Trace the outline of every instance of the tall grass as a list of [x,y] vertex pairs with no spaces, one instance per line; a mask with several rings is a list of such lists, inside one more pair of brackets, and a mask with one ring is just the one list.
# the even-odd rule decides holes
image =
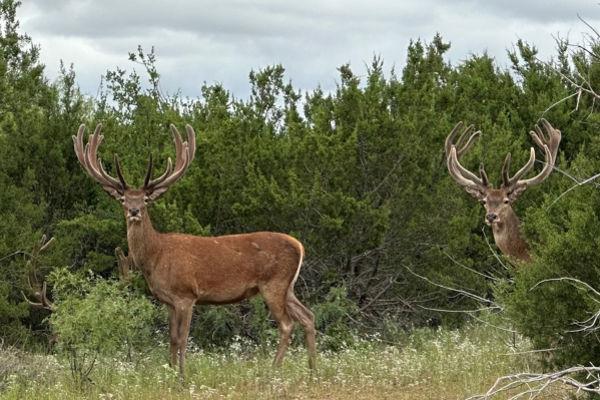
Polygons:
[[68,365],[50,355],[43,356],[20,353],[6,348],[0,354],[0,386],[0,399],[211,399],[447,399],[462,399],[476,393],[484,392],[494,381],[496,377],[518,371],[538,370],[537,360],[528,352],[529,344],[522,339],[481,326],[469,326],[459,330],[416,330],[399,338],[393,343],[385,343],[376,336],[359,340],[357,345],[336,352],[324,351],[319,354],[318,370],[313,373],[307,369],[305,348],[292,348],[281,369],[271,368],[271,354],[240,340],[235,342],[227,350],[206,352],[194,348],[188,355],[186,380],[181,383],[176,372],[166,365],[167,349],[158,349],[135,363],[127,363],[117,360],[101,360],[91,376],[91,381],[82,385],[75,382],[71,377]]

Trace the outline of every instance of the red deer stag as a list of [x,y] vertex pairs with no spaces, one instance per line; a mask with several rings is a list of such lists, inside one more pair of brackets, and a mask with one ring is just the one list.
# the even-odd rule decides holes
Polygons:
[[142,272],[153,295],[167,306],[169,313],[171,367],[175,368],[178,358],[180,374],[184,374],[184,359],[194,304],[225,304],[239,302],[258,293],[262,295],[280,330],[280,341],[273,365],[280,366],[289,343],[294,323],[298,322],[304,327],[308,352],[309,367],[314,368],[316,360],[314,314],[296,298],[293,288],[301,267],[304,251],[300,242],[285,233],[261,232],[213,237],[204,237],[175,233],[159,233],[153,227],[146,206],[158,198],[183,175],[194,158],[196,148],[195,134],[191,126],[186,125],[187,141],[183,141],[175,126],[171,125],[176,151],[175,165],[168,159],[165,173],[152,180],[153,163],[150,156],[143,186],[138,189],[129,187],[123,176],[118,157],[114,156],[116,178],[106,172],[97,153],[103,138],[99,124],[85,146],[83,140],[85,126],[81,125],[76,136],[73,136],[75,152],[80,163],[89,176],[101,184],[102,188],[122,204],[126,220],[129,255],[135,267]]
[[[551,126],[547,120],[541,119],[541,127],[536,125],[534,131],[530,132],[532,139],[545,154],[545,164],[539,175],[526,179],[522,178],[533,168],[536,159],[534,148],[530,148],[530,157],[527,163],[510,178],[511,153],[507,154],[502,169],[502,184],[500,188],[493,188],[490,184],[482,163],[479,169],[479,176],[463,167],[458,160],[468,150],[481,131],[473,132],[473,126],[464,127],[462,121],[457,124],[446,139],[445,146],[447,165],[450,174],[458,184],[484,205],[486,211],[485,222],[492,227],[493,234],[496,244],[503,254],[520,261],[529,262],[531,258],[528,245],[523,238],[519,228],[520,222],[512,207],[517,198],[529,187],[541,183],[551,174],[555,163],[561,136],[561,132]],[[459,139],[454,142],[458,135]]]

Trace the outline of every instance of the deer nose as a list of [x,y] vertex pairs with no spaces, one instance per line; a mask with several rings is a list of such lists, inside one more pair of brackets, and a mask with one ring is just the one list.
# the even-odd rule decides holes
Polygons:
[[133,208],[129,210],[130,215],[132,216],[136,216],[138,215],[140,210],[138,209],[140,208]]
[[498,217],[496,213],[488,213],[486,216],[487,221],[490,223],[494,222]]

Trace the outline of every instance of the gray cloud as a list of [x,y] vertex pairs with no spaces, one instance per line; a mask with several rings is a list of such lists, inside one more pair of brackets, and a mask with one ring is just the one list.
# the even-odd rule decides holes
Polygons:
[[133,68],[126,55],[140,44],[146,49],[155,46],[164,89],[170,93],[180,89],[186,95],[197,96],[202,82],[221,82],[237,96],[245,96],[248,92],[247,76],[250,70],[282,62],[296,86],[302,89],[311,89],[320,84],[327,90],[334,88],[337,78],[336,67],[348,62],[360,73],[375,54],[382,56],[387,66],[402,66],[410,39],[430,39],[439,31],[445,40],[453,42],[448,57],[454,62],[486,51],[501,63],[506,63],[506,51],[519,37],[537,45],[542,57],[550,57],[554,52],[553,33],[574,34],[587,30],[577,18],[578,13],[592,23],[600,22],[600,6],[590,1],[472,1],[415,0],[329,1],[307,0],[300,2],[269,0],[223,0],[218,2],[183,0],[173,0],[168,2],[135,0],[123,1],[60,0],[56,1],[30,0],[19,10],[23,27],[42,48],[42,56],[50,75],[55,74],[60,59],[74,63],[80,85],[85,92],[94,94],[98,87],[100,75],[116,66]]

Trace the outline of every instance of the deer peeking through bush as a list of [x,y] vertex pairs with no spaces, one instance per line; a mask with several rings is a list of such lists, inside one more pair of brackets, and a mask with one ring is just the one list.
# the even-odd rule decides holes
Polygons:
[[485,222],[491,226],[496,244],[503,254],[520,261],[529,262],[531,258],[528,246],[521,234],[519,226],[520,222],[512,206],[519,196],[529,187],[543,182],[551,173],[554,167],[561,138],[561,132],[553,127],[546,119],[541,119],[541,127],[536,125],[530,135],[538,147],[545,153],[545,163],[541,172],[535,176],[527,179],[523,178],[533,167],[536,160],[534,147],[530,147],[530,157],[527,163],[510,178],[511,153],[507,154],[502,169],[502,185],[498,188],[494,188],[490,184],[482,162],[479,169],[479,176],[468,170],[460,164],[459,160],[470,147],[481,132],[473,132],[473,125],[465,127],[462,122],[458,123],[447,137],[445,143],[445,151],[448,170],[453,179],[470,194],[482,203],[486,211]]
[[142,188],[131,188],[124,179],[118,157],[114,156],[116,178],[106,172],[97,153],[103,139],[100,123],[85,146],[83,140],[84,127],[83,123],[73,138],[75,152],[80,163],[89,176],[101,184],[102,188],[122,204],[127,224],[127,238],[130,258],[144,276],[153,295],[168,307],[169,319],[171,366],[175,369],[178,359],[180,375],[184,374],[185,353],[194,304],[225,304],[239,302],[260,292],[280,330],[280,341],[273,365],[280,366],[289,343],[294,323],[299,322],[304,328],[308,353],[309,366],[314,369],[316,360],[314,314],[297,299],[294,293],[294,285],[299,273],[304,254],[303,246],[299,241],[286,234],[270,232],[261,232],[213,237],[204,237],[175,233],[159,233],[153,227],[146,207],[158,198],[183,175],[194,158],[196,147],[194,131],[190,125],[186,125],[187,141],[183,141],[180,134],[174,125],[170,126],[174,140],[176,152],[175,166],[168,158],[166,171],[160,176],[152,180],[153,165],[151,156]]

